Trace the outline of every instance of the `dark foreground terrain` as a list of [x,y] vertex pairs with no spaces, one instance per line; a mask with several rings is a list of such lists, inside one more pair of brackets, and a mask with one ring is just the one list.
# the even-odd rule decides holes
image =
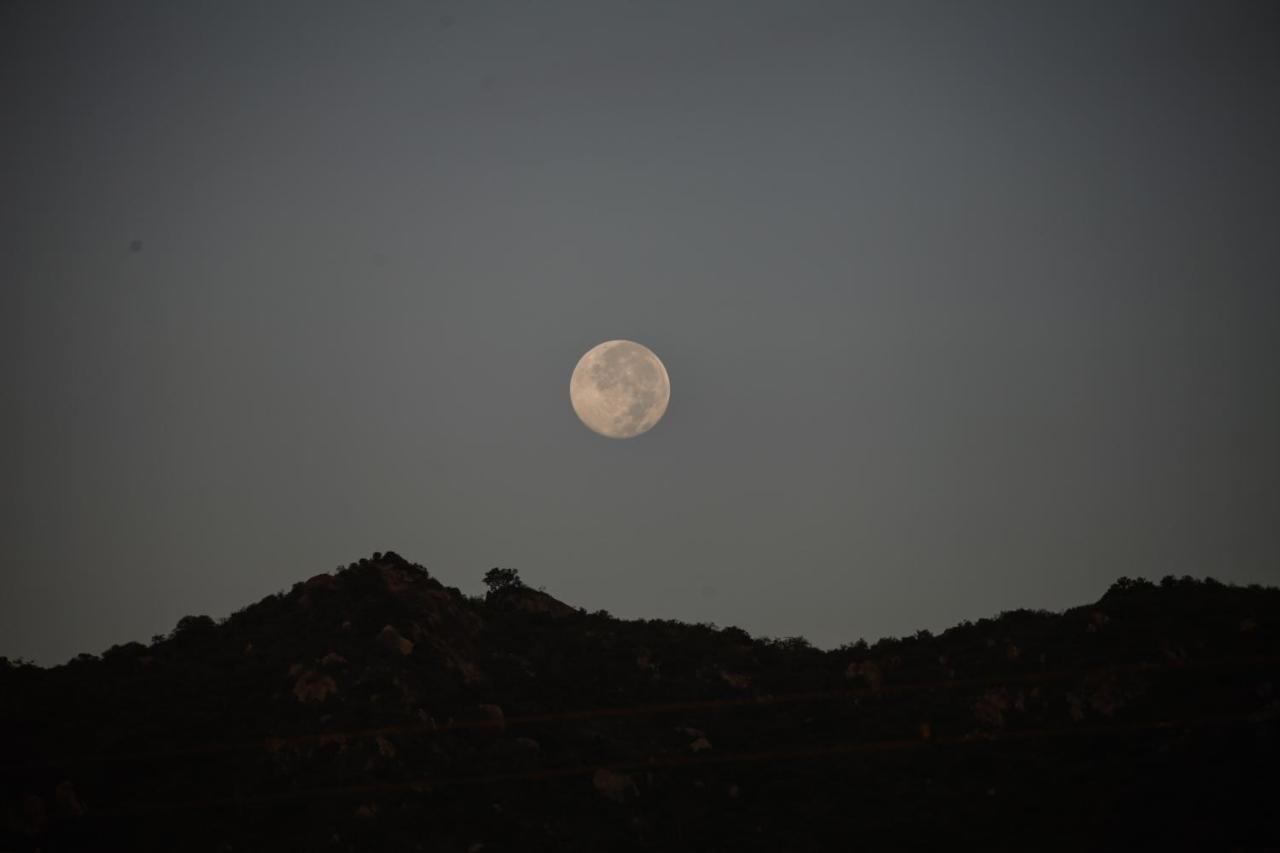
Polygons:
[[491,572],[488,598],[468,598],[391,553],[306,581],[220,621],[191,616],[149,646],[131,643],[48,670],[4,661],[0,670],[0,850],[439,850],[443,851],[838,850],[943,843],[949,848],[1134,848],[1263,849],[1280,847],[1280,591],[1184,580],[1119,581],[1097,603],[1061,613],[1017,611],[945,631],[819,652],[800,639],[760,641],[735,628],[615,619],[574,609],[505,575]]

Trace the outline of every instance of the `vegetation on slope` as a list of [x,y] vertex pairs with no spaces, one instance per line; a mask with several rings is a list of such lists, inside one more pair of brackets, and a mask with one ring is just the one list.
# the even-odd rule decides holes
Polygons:
[[1264,778],[1273,772],[1277,749],[1280,591],[1166,577],[1160,584],[1121,579],[1097,603],[1058,614],[1022,609],[947,630],[820,651],[800,639],[754,639],[741,629],[590,614],[524,585],[513,569],[492,570],[483,599],[444,586],[419,567],[389,552],[313,578],[221,620],[189,616],[149,645],[130,643],[47,670],[6,661],[0,667],[0,719],[4,723],[0,849],[369,850],[829,849],[837,845],[901,846],[935,837],[990,846],[1275,845],[1280,837]]

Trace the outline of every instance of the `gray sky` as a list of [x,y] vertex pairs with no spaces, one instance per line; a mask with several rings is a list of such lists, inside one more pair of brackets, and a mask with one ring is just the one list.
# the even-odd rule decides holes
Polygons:
[[[636,2],[108,3],[21,0],[0,5],[0,314],[4,419],[0,653],[48,663],[166,630],[190,612],[219,616],[319,571],[390,548],[471,593],[488,567],[511,566],[569,603],[625,616],[708,621],[831,644],[946,625],[1020,606],[1060,608],[1095,599],[1119,575],[1206,574],[1240,583],[1280,581],[1280,4],[1209,2]],[[664,421],[636,440],[608,441],[579,424],[568,402],[568,377],[583,351],[611,337],[640,341],[664,359],[674,388]]]

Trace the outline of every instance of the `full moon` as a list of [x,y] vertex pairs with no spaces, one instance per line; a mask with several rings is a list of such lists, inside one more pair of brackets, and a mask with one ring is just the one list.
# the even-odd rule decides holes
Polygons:
[[670,398],[670,382],[665,366],[652,351],[640,344],[625,340],[612,340],[597,345],[582,356],[573,372],[570,383],[570,398],[575,412],[587,427],[603,436],[620,439],[635,437],[651,429],[664,415]]

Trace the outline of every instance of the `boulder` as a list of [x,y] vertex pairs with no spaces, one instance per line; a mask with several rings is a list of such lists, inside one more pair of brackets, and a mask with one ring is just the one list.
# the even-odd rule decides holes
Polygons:
[[504,732],[506,727],[505,714],[500,706],[493,704],[480,704],[478,710],[476,722],[479,728],[488,730],[500,735]]
[[392,625],[385,625],[379,634],[377,639],[380,644],[389,651],[398,652],[403,655],[408,655],[412,653],[414,648],[414,643],[400,634]]
[[592,781],[594,789],[600,796],[618,803],[626,802],[630,798],[639,795],[638,789],[630,776],[612,771],[606,768],[598,768],[593,776]]
[[311,577],[303,583],[303,589],[309,591],[324,590],[332,590],[337,588],[337,581],[330,573],[322,573]]

